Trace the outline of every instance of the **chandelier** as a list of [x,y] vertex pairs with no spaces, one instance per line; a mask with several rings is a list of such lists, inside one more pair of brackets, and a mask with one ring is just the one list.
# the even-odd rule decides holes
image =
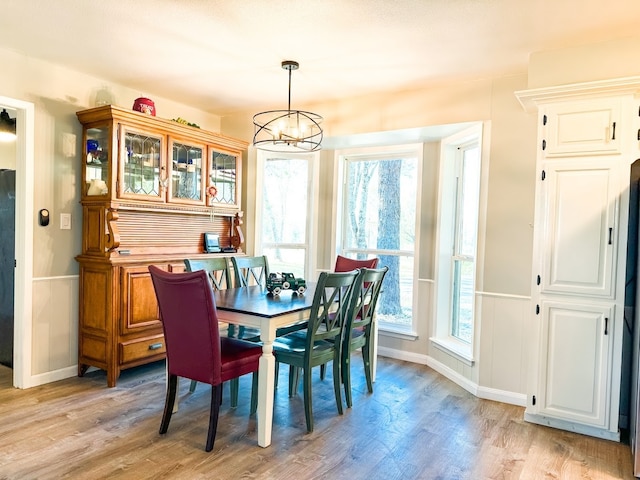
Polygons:
[[259,113],[253,116],[254,130],[253,145],[258,149],[281,153],[303,153],[316,151],[320,149],[323,136],[323,131],[320,125],[323,119],[320,115],[311,112],[296,110],[291,110],[291,79],[292,71],[300,68],[297,61],[283,61],[281,65],[283,69],[288,70],[289,74],[288,103],[288,110],[272,110]]

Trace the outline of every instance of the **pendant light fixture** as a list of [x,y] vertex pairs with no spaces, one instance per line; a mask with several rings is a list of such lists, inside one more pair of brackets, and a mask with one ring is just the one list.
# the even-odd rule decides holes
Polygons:
[[296,110],[291,110],[291,79],[292,71],[300,68],[297,61],[283,61],[281,65],[283,69],[288,70],[289,74],[288,105],[288,110],[273,110],[259,113],[253,116],[254,130],[253,145],[258,149],[282,153],[303,153],[316,151],[320,149],[323,136],[323,131],[320,125],[323,119],[320,115],[311,112]]
[[2,109],[2,112],[0,112],[0,142],[7,142],[15,140],[16,136],[16,119],[11,119],[6,109]]

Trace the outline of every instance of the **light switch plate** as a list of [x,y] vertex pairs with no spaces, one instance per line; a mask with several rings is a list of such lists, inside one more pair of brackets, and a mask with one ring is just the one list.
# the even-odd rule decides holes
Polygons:
[[60,229],[66,230],[70,230],[71,228],[71,214],[67,213],[61,213],[60,216]]

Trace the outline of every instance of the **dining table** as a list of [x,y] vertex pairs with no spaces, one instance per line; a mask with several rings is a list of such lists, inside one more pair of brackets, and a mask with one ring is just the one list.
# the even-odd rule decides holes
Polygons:
[[307,320],[312,306],[316,283],[307,282],[307,290],[303,293],[291,290],[282,290],[279,295],[274,295],[259,285],[235,288],[216,290],[214,292],[218,321],[227,323],[259,328],[262,347],[262,354],[259,361],[257,424],[259,446],[268,447],[271,443],[275,386],[275,357],[273,353],[273,343],[276,337],[276,330],[281,327],[288,326]]

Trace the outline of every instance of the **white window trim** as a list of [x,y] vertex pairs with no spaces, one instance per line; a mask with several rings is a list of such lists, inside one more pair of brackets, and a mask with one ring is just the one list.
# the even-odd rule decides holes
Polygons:
[[[432,345],[470,366],[475,363],[475,352],[479,351],[479,337],[480,313],[477,292],[483,289],[482,281],[484,266],[484,243],[486,228],[487,190],[489,167],[489,148],[490,126],[489,122],[483,122],[442,140],[441,147],[438,190],[438,217],[435,242],[435,272],[432,334],[430,341]],[[459,146],[467,144],[475,137],[480,142],[481,153],[480,194],[479,192],[477,239],[475,263],[474,313],[473,339],[469,345],[450,335],[451,307],[450,288],[441,289],[438,284],[445,283],[450,284],[451,242],[442,236],[444,225],[451,217],[447,213],[448,206],[444,199],[447,188],[447,167]]]
[[[416,193],[415,227],[415,236],[413,258],[412,305],[412,311],[411,326],[403,328],[395,327],[391,324],[377,322],[378,330],[400,338],[414,340],[418,338],[417,329],[418,307],[419,307],[418,296],[419,259],[420,237],[421,230],[420,226],[422,197],[422,178],[424,155],[424,145],[420,143],[405,144],[335,150],[334,155],[334,186],[336,193],[332,208],[333,217],[336,221],[335,226],[336,230],[332,240],[333,261],[335,262],[335,256],[344,250],[342,243],[343,237],[343,220],[344,214],[342,193],[345,180],[345,162],[347,158],[365,157],[372,158],[376,157],[385,158],[390,155],[413,156],[417,157],[417,174],[419,181]],[[401,250],[385,252],[404,254],[408,253]],[[368,252],[375,252],[375,250],[368,250]]]
[[293,247],[299,247],[304,246],[307,250],[305,261],[305,277],[313,278],[316,272],[317,244],[316,236],[318,231],[319,179],[319,153],[293,154],[276,153],[257,150],[256,161],[256,194],[255,237],[254,250],[256,255],[261,255],[263,251],[263,244],[260,232],[262,232],[262,217],[264,182],[264,169],[267,158],[300,159],[309,160],[309,170],[310,176],[308,186],[308,202],[306,240],[306,244],[287,244]]

